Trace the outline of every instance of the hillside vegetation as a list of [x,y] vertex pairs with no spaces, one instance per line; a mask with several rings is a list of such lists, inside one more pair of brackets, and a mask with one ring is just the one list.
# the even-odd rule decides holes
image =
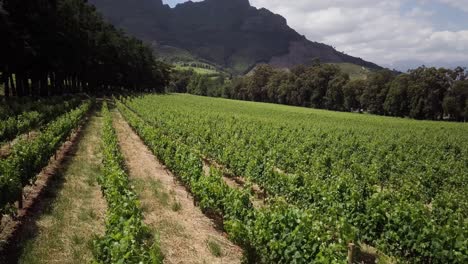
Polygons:
[[370,69],[365,67],[350,63],[332,63],[332,65],[334,65],[340,68],[340,69],[343,73],[348,74],[351,80],[368,79],[369,75],[374,71]]

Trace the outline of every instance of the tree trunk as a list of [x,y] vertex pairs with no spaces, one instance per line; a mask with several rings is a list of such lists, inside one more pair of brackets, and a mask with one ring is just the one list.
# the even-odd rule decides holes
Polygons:
[[17,73],[16,76],[17,96],[21,97],[25,95],[25,83],[24,79],[25,79],[23,74],[21,73]]
[[5,70],[3,74],[4,91],[4,95],[5,97],[9,97],[10,93],[9,84],[9,76],[8,67],[5,67]]
[[36,74],[32,76],[31,81],[31,91],[29,95],[38,96],[40,95],[40,80],[37,75]]
[[66,76],[64,76],[64,84],[62,93],[65,94],[70,92],[69,82],[69,78]]
[[13,96],[17,96],[17,92],[14,78],[12,74],[10,74],[9,79],[11,91],[11,95]]
[[55,88],[55,95],[62,95],[63,93],[63,82],[64,84],[63,79],[63,75],[61,73],[57,72],[54,74]]
[[75,80],[74,76],[70,76],[69,81],[71,89],[72,90],[70,90],[72,94],[76,93],[76,87]]
[[47,73],[43,73],[40,78],[39,82],[40,86],[40,95],[43,96],[47,96],[49,95],[48,88],[48,77]]
[[21,83],[22,81],[22,96],[26,96],[31,95],[31,89],[30,80],[26,74],[22,74]]
[[56,78],[55,73],[51,72],[50,74],[49,72],[50,84],[50,95],[56,95],[57,91],[56,93]]

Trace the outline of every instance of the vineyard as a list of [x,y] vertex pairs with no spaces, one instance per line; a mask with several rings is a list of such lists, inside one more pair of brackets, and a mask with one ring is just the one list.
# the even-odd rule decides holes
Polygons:
[[[174,96],[147,96],[123,100],[117,105],[126,119],[158,157],[176,174],[193,193],[204,211],[217,213],[223,216],[224,227],[231,239],[244,247],[248,258],[254,262],[271,263],[320,263],[343,262],[346,258],[348,242],[371,246],[401,262],[438,263],[465,263],[468,259],[468,205],[467,201],[468,149],[468,127],[464,124],[418,122],[409,120],[321,111],[178,95]],[[249,197],[255,194],[247,187],[256,183],[266,194],[265,206],[254,208]],[[243,190],[230,188],[222,179],[222,174],[240,176],[247,182]],[[203,176],[203,165],[205,158],[221,164],[224,172],[217,172],[214,167],[208,177]]]
[[[425,264],[468,264],[468,73],[465,54],[468,29],[460,28],[467,1],[411,1],[375,4],[370,1],[315,1],[183,0],[0,0],[0,197],[0,264]],[[368,23],[352,18],[354,10],[365,11]],[[320,21],[299,22],[312,12],[320,15]],[[287,21],[302,24],[295,30]],[[358,58],[345,52],[357,52]]]
[[[94,245],[97,259],[99,263],[161,263],[157,244],[151,245],[149,238],[152,236],[142,222],[142,213],[138,205],[138,200],[137,196],[130,186],[124,167],[124,160],[120,152],[117,137],[113,125],[112,118],[108,110],[106,102],[104,103],[102,112],[104,117],[103,148],[104,158],[104,172],[98,180],[101,186],[108,205],[106,232],[105,236],[96,240]],[[117,244],[121,246],[117,247],[112,246]]]
[[[44,127],[36,138],[32,139],[20,139],[12,148],[11,154],[7,157],[0,160],[0,215],[14,210],[12,206],[14,202],[21,202],[22,198],[22,188],[28,185],[34,184],[36,175],[49,163],[49,159],[64,142],[73,129],[77,127],[90,108],[92,102],[88,101],[81,104],[76,108],[66,112],[66,108],[70,108],[68,101],[62,105],[52,107],[56,112],[60,113],[59,109],[63,108],[64,113],[55,120],[50,122]],[[32,126],[24,126],[22,122],[12,122],[10,126],[6,126],[13,130],[20,131],[19,127],[25,128],[23,132],[33,128],[31,123],[27,123]],[[41,112],[37,112],[37,116],[44,116],[44,119],[49,119],[45,115],[47,111]],[[50,117],[55,115],[55,113],[50,113]],[[71,105],[78,104],[77,101]]]
[[[204,263],[421,263],[468,263],[468,126],[463,123],[448,123],[402,119],[183,95],[142,95],[94,100],[75,97],[60,97],[37,101],[10,101],[0,108],[2,143],[10,148],[8,154],[0,157],[0,235],[9,222],[22,222],[20,215],[36,214],[36,220],[26,220],[25,227],[36,221],[38,232],[18,231],[16,236],[24,236],[13,251],[21,256],[11,257],[2,248],[6,241],[0,236],[0,262],[41,263]],[[27,191],[32,188],[44,188],[55,193],[46,197],[51,209],[35,209],[22,214],[24,198],[29,203]],[[53,180],[42,187],[38,182],[57,155],[70,155]],[[61,153],[61,145],[74,144],[70,137],[81,134],[78,149],[67,154]]]

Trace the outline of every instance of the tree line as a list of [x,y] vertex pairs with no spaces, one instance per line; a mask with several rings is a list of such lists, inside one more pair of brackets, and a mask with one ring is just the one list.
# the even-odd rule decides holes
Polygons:
[[311,66],[298,66],[288,71],[274,68],[268,65],[260,65],[251,74],[226,81],[225,76],[213,77],[200,76],[189,71],[176,73],[170,86],[170,91],[181,92],[187,92],[199,95],[223,97],[227,98],[325,109],[338,111],[361,112],[366,112],[374,114],[401,117],[408,117],[416,119],[468,121],[468,74],[465,69],[460,67],[453,69],[420,67],[402,74],[398,74],[389,70],[383,70],[371,72],[366,79],[350,79],[349,75],[342,72],[339,67],[329,64],[316,63]]
[[5,96],[44,96],[86,92],[104,92],[108,90],[124,88],[128,90],[141,91],[163,91],[169,80],[170,67],[160,62],[156,61],[151,49],[141,41],[127,35],[122,31],[105,22],[94,6],[89,5],[86,0],[0,0],[0,34],[3,38],[0,42],[0,74]]

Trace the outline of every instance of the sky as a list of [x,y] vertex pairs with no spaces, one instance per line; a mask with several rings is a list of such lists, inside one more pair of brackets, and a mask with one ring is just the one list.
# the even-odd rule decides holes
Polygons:
[[[421,65],[443,67],[468,66],[468,0],[291,0],[250,0],[251,5],[259,8],[263,7],[286,18],[290,27],[311,40],[328,44],[350,55],[360,57],[386,67],[393,68],[404,71]],[[171,6],[185,1],[181,0],[163,0]]]

